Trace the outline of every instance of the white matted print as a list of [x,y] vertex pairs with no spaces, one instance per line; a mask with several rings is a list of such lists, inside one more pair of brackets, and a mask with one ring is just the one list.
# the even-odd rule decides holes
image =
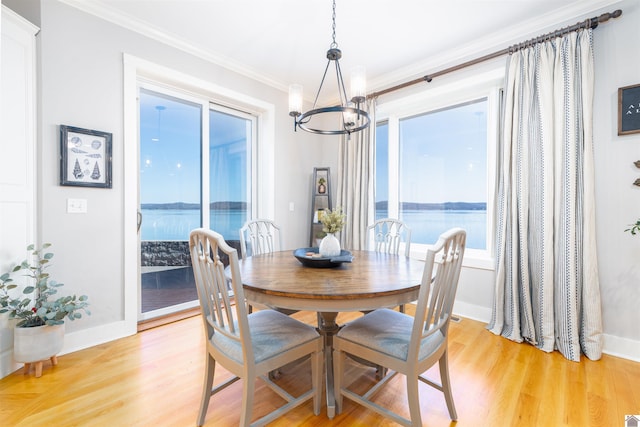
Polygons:
[[112,133],[103,132],[73,127],[60,124],[60,185],[108,188],[112,187],[111,171],[112,167]]

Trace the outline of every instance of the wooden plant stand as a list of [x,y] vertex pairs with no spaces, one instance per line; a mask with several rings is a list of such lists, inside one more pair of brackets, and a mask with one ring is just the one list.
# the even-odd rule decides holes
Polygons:
[[[30,373],[31,366],[35,364],[35,377],[38,378],[42,376],[42,371],[44,359],[40,361],[34,362],[24,364],[24,374],[26,375]],[[51,356],[49,360],[51,361],[53,367],[57,365],[57,356]]]

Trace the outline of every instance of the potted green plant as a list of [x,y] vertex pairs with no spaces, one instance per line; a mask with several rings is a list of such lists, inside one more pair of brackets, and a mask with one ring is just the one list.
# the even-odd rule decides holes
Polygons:
[[324,194],[326,191],[326,184],[325,186],[326,181],[324,177],[320,177],[318,180],[318,193],[320,194]]
[[[86,295],[78,296],[74,295],[55,298],[57,291],[64,284],[54,281],[45,270],[50,266],[49,262],[55,254],[44,251],[52,245],[45,243],[37,250],[33,244],[28,246],[26,250],[31,251],[30,258],[17,265],[9,272],[0,275],[0,313],[8,313],[9,318],[18,320],[14,332],[14,360],[27,364],[53,358],[62,348],[64,333],[64,319],[73,320],[82,318],[82,312],[91,315],[87,308],[88,304]],[[27,283],[20,293],[18,284],[14,281],[13,276],[21,273],[29,278]]]
[[629,228],[623,231],[628,232],[629,232],[633,235],[640,234],[640,219],[638,219],[635,223],[630,225],[630,228]]
[[339,256],[341,252],[340,242],[335,236],[334,234],[342,230],[345,224],[345,216],[339,206],[333,210],[328,209],[320,219],[320,221],[323,225],[323,232],[327,233],[320,243],[319,252],[323,257],[328,257]]

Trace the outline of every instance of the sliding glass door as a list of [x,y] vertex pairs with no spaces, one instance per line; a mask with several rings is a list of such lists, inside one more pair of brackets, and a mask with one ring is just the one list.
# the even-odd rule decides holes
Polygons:
[[139,91],[140,143],[139,185],[140,305],[139,320],[146,320],[197,306],[197,296],[188,249],[189,234],[192,229],[200,227],[210,228],[222,234],[231,245],[237,245],[238,230],[250,215],[251,203],[252,149],[255,139],[255,118],[248,114],[213,104],[208,101],[150,85],[142,85]]

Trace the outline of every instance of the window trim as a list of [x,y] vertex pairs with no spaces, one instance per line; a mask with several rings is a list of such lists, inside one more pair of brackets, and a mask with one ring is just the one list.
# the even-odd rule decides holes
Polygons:
[[[399,123],[402,119],[447,108],[483,98],[487,98],[487,239],[487,250],[466,248],[463,266],[491,270],[495,269],[495,244],[494,240],[495,222],[495,205],[498,187],[497,178],[497,157],[500,102],[504,73],[503,68],[497,68],[477,75],[453,81],[386,102],[379,102],[376,110],[377,124],[387,122],[389,134],[389,216],[398,216],[398,210],[399,142]],[[411,257],[424,258],[429,245],[411,242]]]

